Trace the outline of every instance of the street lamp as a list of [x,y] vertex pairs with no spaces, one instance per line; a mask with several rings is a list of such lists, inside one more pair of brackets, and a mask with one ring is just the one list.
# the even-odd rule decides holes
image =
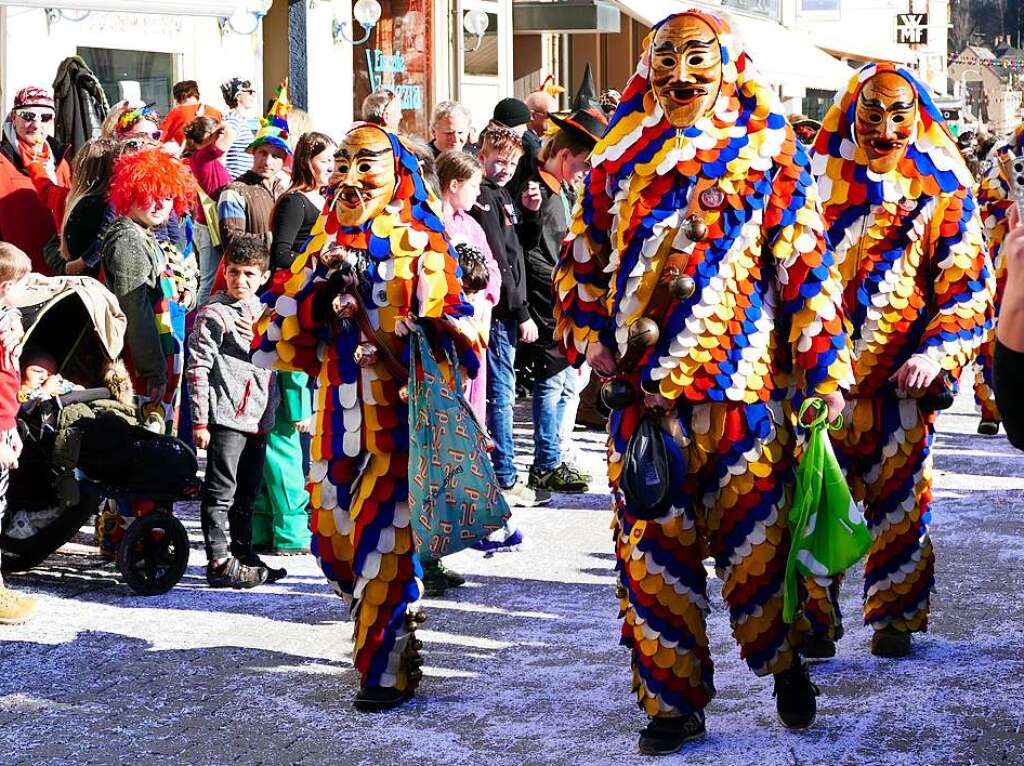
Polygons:
[[469,52],[475,52],[479,50],[482,45],[483,38],[489,27],[489,18],[486,12],[479,10],[469,10],[464,15],[463,22],[463,26],[466,33],[477,38],[475,47],[469,50]]
[[247,36],[254,34],[259,28],[262,18],[266,16],[272,6],[273,0],[251,0],[246,11],[242,12],[242,16],[251,15],[252,19],[252,28],[246,31],[241,30],[234,24],[234,16],[230,17],[221,17],[218,22],[222,36],[232,33]]
[[358,45],[365,43],[369,38],[372,30],[382,16],[382,8],[379,0],[357,0],[353,8],[353,19],[362,26],[364,32],[361,38],[357,40],[350,36],[346,31],[349,22],[342,22],[335,19],[332,26],[332,33],[335,44],[345,41]]

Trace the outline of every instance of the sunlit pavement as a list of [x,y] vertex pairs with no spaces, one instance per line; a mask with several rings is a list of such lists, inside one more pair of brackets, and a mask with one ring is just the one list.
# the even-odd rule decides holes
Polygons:
[[[132,596],[111,564],[102,563],[84,534],[29,575],[11,577],[14,587],[40,596],[40,616],[28,626],[0,627],[0,764],[425,764],[624,764],[649,762],[635,752],[636,733],[645,721],[631,698],[627,652],[617,645],[618,630],[601,435],[580,431],[584,461],[595,477],[591,494],[559,498],[548,508],[516,511],[516,521],[527,538],[523,550],[487,558],[468,550],[445,561],[470,581],[444,599],[426,601],[425,676],[417,699],[399,711],[371,716],[354,712],[350,703],[358,684],[350,663],[350,628],[343,602],[328,590],[311,557],[280,559],[291,575],[278,584],[243,593],[206,588],[196,508],[179,509],[195,545],[186,579],[165,597]],[[1024,642],[1021,616],[1024,543],[1021,460],[1004,439],[977,436],[972,404],[964,397],[943,417],[937,442],[933,533],[939,562],[931,632],[916,640],[914,656],[901,661],[879,660],[867,652],[869,633],[856,618],[862,578],[851,573],[843,592],[848,631],[835,660],[815,665],[812,675],[822,689],[817,726],[803,733],[786,732],[776,721],[770,679],[756,679],[742,665],[713,579],[710,627],[718,694],[708,710],[708,737],[664,762],[724,766],[786,764],[954,766],[1024,763]]]

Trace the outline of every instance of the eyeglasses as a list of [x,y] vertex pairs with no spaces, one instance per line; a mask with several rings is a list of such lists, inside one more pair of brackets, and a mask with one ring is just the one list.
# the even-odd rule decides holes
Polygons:
[[146,141],[160,142],[162,137],[162,132],[158,130],[150,132],[146,131],[132,131],[121,137],[124,139],[138,139]]
[[247,93],[251,95],[255,95],[256,94],[256,90],[252,88],[243,88],[238,90],[239,93]]
[[54,120],[54,113],[38,113],[31,111],[20,111],[16,113],[18,117],[27,122],[35,122],[37,121],[45,124]]

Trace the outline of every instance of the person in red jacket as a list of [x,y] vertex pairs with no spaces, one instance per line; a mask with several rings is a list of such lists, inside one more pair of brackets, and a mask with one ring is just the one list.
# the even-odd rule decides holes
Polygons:
[[38,197],[27,169],[32,163],[43,163],[59,185],[70,186],[70,147],[56,141],[52,135],[54,128],[54,100],[51,92],[46,88],[29,86],[16,93],[13,109],[4,122],[0,142],[0,240],[17,246],[29,256],[34,271],[49,275],[50,271],[43,257],[43,247],[57,232],[51,211]]

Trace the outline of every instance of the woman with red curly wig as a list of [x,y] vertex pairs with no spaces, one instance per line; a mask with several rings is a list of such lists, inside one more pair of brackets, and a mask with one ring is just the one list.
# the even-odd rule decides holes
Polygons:
[[126,339],[128,364],[138,391],[146,398],[149,417],[162,419],[173,431],[179,400],[184,339],[174,332],[171,320],[172,305],[178,295],[166,255],[152,231],[166,222],[173,211],[181,215],[191,206],[196,194],[195,182],[186,165],[164,152],[154,148],[118,158],[115,164],[110,189],[109,203],[117,217],[107,230],[102,247],[102,266],[105,283],[117,298],[128,320]]

